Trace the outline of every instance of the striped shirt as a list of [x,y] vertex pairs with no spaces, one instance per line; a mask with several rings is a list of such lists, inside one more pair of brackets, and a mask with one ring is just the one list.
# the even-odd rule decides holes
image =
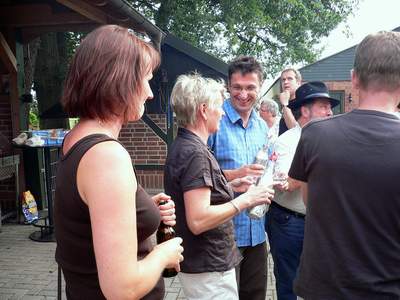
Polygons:
[[[243,123],[241,117],[232,105],[230,99],[224,100],[223,108],[225,115],[221,118],[219,131],[209,137],[208,144],[217,160],[221,168],[226,170],[235,169],[247,164],[252,164],[257,153],[267,141],[267,135],[268,129],[265,123],[254,110],[251,113],[247,127],[243,127]],[[250,219],[244,211],[232,219],[235,226],[236,243],[239,247],[254,246],[259,244],[265,241],[264,217],[259,220]]]

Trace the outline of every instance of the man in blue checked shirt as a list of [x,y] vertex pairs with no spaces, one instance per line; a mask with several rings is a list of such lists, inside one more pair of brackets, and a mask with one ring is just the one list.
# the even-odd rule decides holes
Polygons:
[[[267,141],[267,127],[265,123],[254,110],[254,106],[258,98],[258,94],[263,81],[263,74],[261,66],[253,57],[241,56],[231,62],[228,71],[228,88],[231,98],[224,101],[223,108],[225,114],[220,121],[220,129],[208,139],[208,143],[223,171],[228,181],[245,176],[261,176],[264,169],[262,165],[252,164],[258,151]],[[242,261],[236,270],[236,274],[238,282],[240,300],[265,300],[267,284],[267,259],[266,236],[264,226],[265,219],[256,220],[250,219],[244,211],[233,219],[235,227],[236,242],[243,257]]]

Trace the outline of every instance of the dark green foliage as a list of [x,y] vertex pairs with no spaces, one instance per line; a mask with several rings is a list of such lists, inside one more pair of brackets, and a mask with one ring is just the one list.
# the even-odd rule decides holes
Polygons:
[[129,0],[133,7],[155,22],[163,31],[170,32],[188,42],[226,61],[240,54],[254,55],[263,62],[267,75],[275,74],[283,65],[314,62],[320,51],[314,47],[322,37],[326,36],[358,6],[359,0],[216,0]]

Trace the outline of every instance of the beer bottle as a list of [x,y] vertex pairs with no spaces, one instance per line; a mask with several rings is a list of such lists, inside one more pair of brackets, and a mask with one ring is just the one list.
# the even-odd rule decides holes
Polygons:
[[[156,234],[157,242],[157,244],[164,242],[173,238],[176,236],[175,231],[172,226],[167,225],[162,222],[162,220]],[[162,274],[163,277],[173,277],[177,275],[177,271],[173,268],[165,268]],[[167,201],[163,200],[161,201],[160,201],[159,205],[163,205],[167,203]]]

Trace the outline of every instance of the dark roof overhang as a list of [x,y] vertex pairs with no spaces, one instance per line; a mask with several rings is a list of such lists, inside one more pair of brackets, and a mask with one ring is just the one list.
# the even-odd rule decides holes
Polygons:
[[137,31],[144,32],[150,37],[158,49],[164,36],[164,32],[138,12],[125,0],[21,0],[2,0],[0,3],[0,28],[12,28],[20,30],[20,38],[23,43],[28,42],[32,39],[44,33],[52,31],[89,31],[103,24],[116,24],[133,29]]

